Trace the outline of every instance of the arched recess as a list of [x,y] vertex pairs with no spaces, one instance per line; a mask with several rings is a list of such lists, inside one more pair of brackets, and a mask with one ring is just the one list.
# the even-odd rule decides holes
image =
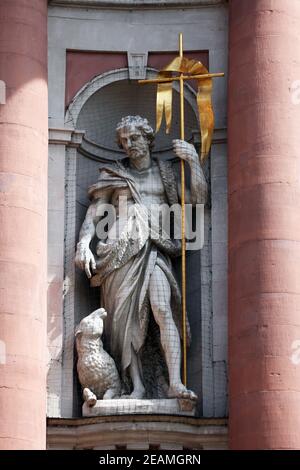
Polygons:
[[[102,88],[112,83],[124,80],[129,80],[129,73],[128,68],[122,68],[109,71],[95,77],[78,91],[72,100],[66,112],[65,121],[65,125],[71,124],[73,128],[76,128],[79,115],[82,109],[86,103],[91,97],[94,94]],[[197,116],[197,109],[195,99],[195,92],[189,84],[185,84],[185,98],[193,109]],[[150,79],[152,78],[156,78],[158,71],[152,68],[146,68],[146,78]],[[179,91],[179,86],[175,81],[174,87],[177,92]],[[144,88],[144,85],[139,87]]]
[[[98,76],[85,85],[76,95],[67,109],[65,120],[65,126],[83,134],[79,142],[75,145],[68,146],[66,152],[65,260],[65,278],[68,284],[64,300],[64,333],[63,382],[62,391],[67,390],[69,394],[72,383],[72,410],[69,403],[70,398],[65,397],[67,411],[63,415],[79,416],[81,401],[80,390],[74,370],[74,327],[81,319],[99,305],[99,289],[91,289],[85,274],[74,267],[74,259],[79,230],[88,206],[87,188],[97,180],[99,166],[109,160],[122,158],[124,154],[114,142],[114,130],[117,123],[124,114],[140,114],[148,118],[151,124],[155,126],[155,86],[141,86],[129,79],[128,69],[116,69]],[[202,307],[207,308],[210,298],[207,282],[201,274],[201,264],[209,255],[209,240],[204,250],[188,253],[187,301],[191,324],[194,337],[188,359],[189,363],[188,372],[189,384],[200,396],[198,414],[202,414],[201,398],[202,394]],[[170,135],[166,136],[163,128],[157,136],[153,157],[167,159],[174,158],[172,151],[172,138],[179,138],[179,88],[175,83],[173,97],[173,121]],[[195,92],[189,85],[185,85],[186,131],[186,140],[191,141],[195,138],[199,143],[198,116]],[[205,222],[205,232],[209,234],[210,220],[210,211],[206,209]],[[157,71],[147,68],[147,78],[154,78]],[[179,266],[175,266],[175,270],[180,271]]]

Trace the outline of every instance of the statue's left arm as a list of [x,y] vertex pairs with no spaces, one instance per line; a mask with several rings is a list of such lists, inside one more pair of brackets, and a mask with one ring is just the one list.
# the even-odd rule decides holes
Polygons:
[[[199,161],[199,157],[193,145],[186,142],[182,140],[177,139],[173,141],[173,149],[176,155],[181,159],[188,163],[191,171],[191,183],[190,190],[186,188],[186,193],[185,202],[192,205],[199,204],[205,204],[207,197],[207,184],[201,165]],[[181,185],[179,181],[179,186],[178,191],[180,197],[181,191]]]

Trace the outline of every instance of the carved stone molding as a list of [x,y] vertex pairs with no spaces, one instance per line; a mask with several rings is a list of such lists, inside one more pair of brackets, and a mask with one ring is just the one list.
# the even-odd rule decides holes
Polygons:
[[67,6],[84,7],[88,6],[93,7],[109,7],[116,8],[125,7],[129,8],[136,7],[146,8],[153,7],[187,7],[208,6],[212,6],[228,2],[225,0],[191,0],[187,1],[181,0],[115,0],[49,0],[49,4],[55,6]]
[[144,79],[146,78],[147,63],[148,53],[128,52],[127,55],[128,59],[129,77],[131,80],[135,80]]
[[49,144],[68,145],[77,147],[81,145],[83,137],[86,131],[82,131],[69,128],[49,128]]
[[185,417],[163,416],[151,416],[137,415],[128,419],[128,416],[117,416],[71,419],[48,419],[47,434],[47,449],[116,449],[116,445],[132,449],[149,449],[149,445],[156,446],[161,449],[180,449],[184,448],[195,449],[228,449],[227,419],[201,419]]

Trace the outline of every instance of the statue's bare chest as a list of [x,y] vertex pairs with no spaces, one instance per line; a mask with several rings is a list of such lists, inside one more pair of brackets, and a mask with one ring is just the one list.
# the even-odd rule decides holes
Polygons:
[[[167,202],[166,194],[158,165],[155,162],[151,167],[145,170],[139,171],[130,169],[129,171],[134,180],[135,187],[141,196],[142,202],[146,207],[152,204],[161,204]],[[128,201],[132,200],[131,192],[129,188],[121,188],[115,190],[112,201],[116,206],[118,200],[121,195],[127,197]]]
[[136,186],[141,196],[142,200],[145,205],[148,203],[161,203],[166,202],[164,186],[162,180],[158,166],[154,164],[148,169],[140,172],[134,171],[132,173],[136,182]]

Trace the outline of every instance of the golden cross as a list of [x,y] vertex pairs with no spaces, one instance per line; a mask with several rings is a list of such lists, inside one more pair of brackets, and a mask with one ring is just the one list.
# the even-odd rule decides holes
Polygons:
[[[208,73],[208,70],[198,61],[187,59],[183,56],[183,36],[181,32],[179,35],[179,55],[159,73],[156,79],[139,80],[138,83],[143,84],[158,84],[157,97],[157,107],[156,111],[157,121],[156,133],[159,130],[164,112],[166,120],[166,133],[170,130],[172,114],[172,86],[174,81],[179,81],[180,87],[180,137],[183,141],[185,137],[184,124],[184,81],[194,79],[198,80],[198,91],[197,100],[201,132],[201,161],[203,162],[210,149],[214,124],[214,118],[211,100],[212,88],[212,78],[217,77],[223,77],[225,73]],[[187,383],[187,334],[186,327],[187,323],[186,312],[186,248],[185,225],[185,169],[184,160],[181,159],[181,227],[182,249],[182,325],[183,347],[183,382],[186,387]],[[173,72],[179,72],[179,76],[173,76]]]

